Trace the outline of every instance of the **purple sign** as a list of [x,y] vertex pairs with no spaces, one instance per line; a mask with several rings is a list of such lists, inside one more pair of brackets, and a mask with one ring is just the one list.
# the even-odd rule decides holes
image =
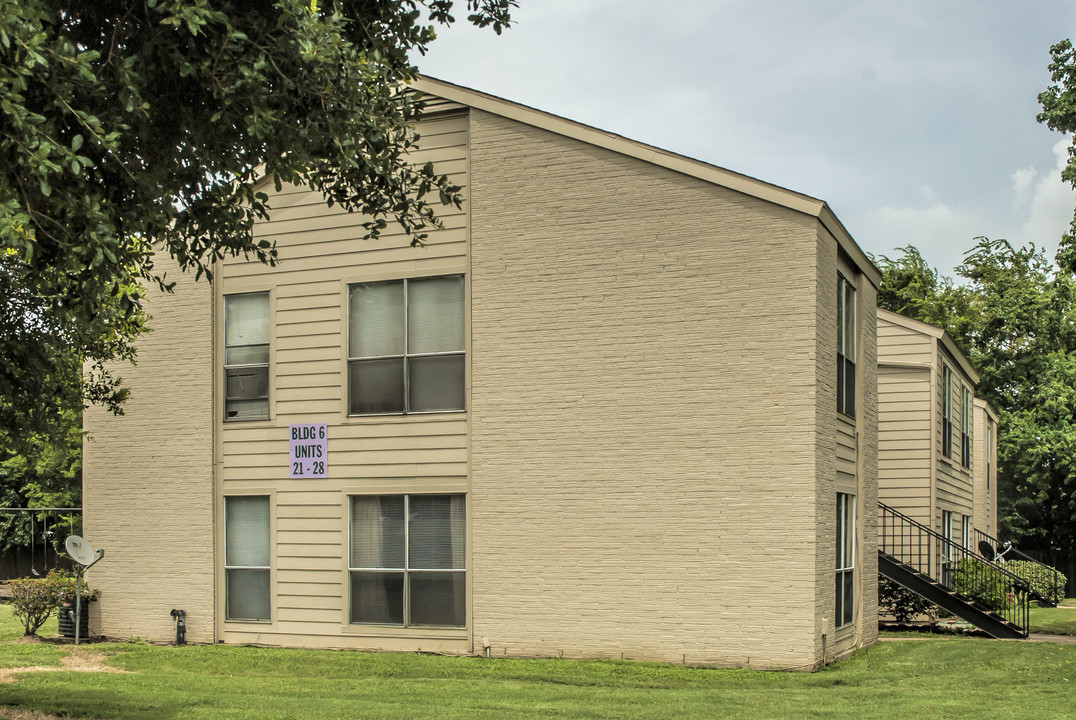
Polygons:
[[293,424],[289,426],[289,452],[290,478],[327,478],[327,423],[312,423],[310,424]]

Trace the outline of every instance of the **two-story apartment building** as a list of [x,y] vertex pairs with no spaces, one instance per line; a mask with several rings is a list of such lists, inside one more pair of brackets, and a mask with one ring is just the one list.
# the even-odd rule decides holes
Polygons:
[[153,331],[140,342],[139,366],[123,373],[133,393],[123,417],[86,413],[85,528],[90,542],[109,551],[91,575],[99,594],[91,627],[109,636],[171,637],[171,608],[185,609],[191,641],[475,653],[493,656],[623,657],[693,664],[810,668],[876,639],[877,384],[875,294],[880,275],[823,201],[468,89],[425,78],[415,86],[431,99],[416,161],[431,160],[465,189],[466,203],[420,248],[399,234],[363,241],[362,218],[327,208],[319,195],[299,186],[271,192],[273,212],[256,233],[277,244],[284,262],[274,268],[236,258],[220,263],[212,285],[181,276],[174,295],[150,295]]
[[892,312],[878,309],[879,452],[879,500],[969,550],[975,548],[974,528],[996,535],[996,440],[997,416],[987,402],[974,396],[980,376],[950,336],[942,329]]

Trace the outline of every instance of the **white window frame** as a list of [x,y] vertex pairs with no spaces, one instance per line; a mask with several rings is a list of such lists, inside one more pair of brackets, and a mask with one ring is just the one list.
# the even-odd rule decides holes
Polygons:
[[[408,312],[409,284],[417,281],[441,278],[460,278],[464,285],[464,338],[466,338],[466,276],[460,272],[441,275],[350,283],[347,287],[347,328],[348,338],[346,350],[347,358],[347,415],[354,417],[360,417],[384,415],[410,415],[461,412],[466,411],[466,376],[467,372],[465,339],[463,349],[450,351],[423,353],[413,353],[409,351],[410,335],[408,324]],[[354,288],[364,285],[386,285],[396,283],[402,283],[404,303],[402,315],[404,344],[404,352],[400,354],[385,355],[355,356],[351,354],[351,334],[353,328],[351,314],[351,295]],[[436,357],[457,357],[463,358],[463,375],[460,379],[463,396],[462,407],[430,410],[412,410],[408,361],[413,358]],[[352,386],[351,367],[357,362],[400,359],[403,367],[403,409],[397,411],[352,412],[352,394],[358,390]]]
[[856,495],[838,492],[836,496],[836,543],[834,627],[838,629],[854,623],[856,599],[855,573],[857,542],[856,544]]
[[[265,494],[237,494],[224,496],[224,567],[225,575],[224,610],[225,622],[235,622],[272,623],[272,527],[273,503],[271,495]],[[265,551],[270,562],[266,565],[237,565],[228,563],[228,537],[229,533],[228,510],[228,504],[232,501],[245,499],[265,499],[268,510],[266,533],[268,538],[268,546]],[[268,592],[266,599],[266,605],[268,609],[268,617],[262,618],[251,618],[231,617],[229,613],[231,604],[229,598],[232,572],[253,572],[255,571],[263,572],[267,579]]]
[[952,438],[954,429],[952,419],[952,371],[948,365],[943,362],[942,367],[942,425],[941,429],[942,435],[942,455],[947,458],[952,458],[953,445]]
[[[467,580],[466,545],[467,541],[466,512],[468,500],[465,493],[378,493],[376,494],[353,494],[348,496],[348,591],[346,596],[348,604],[348,623],[353,626],[369,626],[413,628],[444,628],[459,629],[468,627],[466,615],[460,625],[426,625],[412,622],[410,602],[410,576],[415,573],[441,573],[463,575],[463,601],[465,608],[467,601]],[[411,498],[423,495],[452,496],[461,498],[464,504],[464,526],[461,530],[462,535],[464,563],[462,568],[410,568],[410,506]],[[352,565],[353,551],[350,541],[354,531],[353,502],[354,498],[381,498],[383,497],[402,497],[404,525],[403,567],[358,567]],[[357,621],[352,617],[350,607],[353,590],[352,582],[355,574],[364,572],[373,573],[398,573],[402,575],[402,623],[369,622]]]
[[[857,336],[858,328],[856,287],[838,272],[837,343],[837,406],[838,412],[852,418],[856,417],[856,355],[858,348]],[[847,332],[850,324],[851,333]]]
[[[271,390],[270,385],[271,317],[270,293],[266,291],[229,294],[223,296],[224,317],[223,354],[224,363],[223,386],[222,394],[224,399],[223,413],[225,422],[237,422],[266,420],[270,418],[270,406]],[[270,321],[267,327],[265,342],[246,345],[229,346],[228,341],[228,312],[229,302],[232,298],[262,296],[266,307],[266,312],[270,317]],[[230,371],[244,371],[264,370],[266,391],[264,396],[250,397],[228,397]],[[232,348],[248,348],[265,346],[265,361],[253,363],[228,363],[228,351]],[[263,400],[265,404],[265,413],[256,415],[229,416],[229,402],[233,400]]]
[[985,472],[986,488],[989,492],[991,488],[991,476],[993,469],[993,425],[988,417],[986,423],[985,452]]
[[972,425],[973,421],[972,414],[972,402],[970,390],[966,386],[962,386],[962,418],[961,441],[961,463],[964,468],[970,469],[972,466]]

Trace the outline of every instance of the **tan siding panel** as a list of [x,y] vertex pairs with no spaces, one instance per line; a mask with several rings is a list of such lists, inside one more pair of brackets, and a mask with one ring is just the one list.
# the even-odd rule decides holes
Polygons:
[[[256,236],[276,242],[283,262],[276,269],[239,259],[226,262],[218,275],[222,290],[271,288],[274,300],[272,343],[272,419],[267,422],[226,424],[221,435],[219,477],[225,493],[270,488],[275,494],[274,582],[277,613],[269,627],[224,624],[226,641],[404,649],[416,641],[406,638],[385,641],[370,638],[371,633],[341,634],[341,624],[347,604],[347,584],[342,582],[347,552],[345,490],[366,487],[405,493],[411,488],[467,487],[468,467],[466,414],[373,418],[346,418],[346,352],[347,282],[461,272],[467,269],[468,214],[449,207],[439,214],[447,229],[432,232],[425,247],[410,248],[408,238],[392,225],[379,239],[363,240],[362,217],[326,207],[319,193],[288,187],[272,197],[272,219],[256,224]],[[425,148],[414,156],[417,162],[433,161],[459,184],[467,187],[467,117],[438,117],[419,128]],[[287,424],[293,422],[329,422],[327,479],[289,479]],[[452,640],[457,650],[469,648],[469,640]]]

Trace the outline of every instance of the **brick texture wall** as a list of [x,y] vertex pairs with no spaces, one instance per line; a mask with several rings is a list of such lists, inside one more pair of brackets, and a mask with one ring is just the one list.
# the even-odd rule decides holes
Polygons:
[[611,656],[704,664],[803,667],[817,663],[818,607],[832,608],[832,551],[828,585],[822,590],[815,562],[819,451],[834,452],[818,439],[816,311],[817,220],[651,165],[484,113],[472,113],[472,475],[473,619],[476,644],[487,638],[493,655]]
[[177,282],[174,295],[162,294],[154,287],[147,292],[152,331],[138,340],[139,366],[118,368],[132,392],[123,417],[113,417],[96,408],[86,411],[84,425],[89,434],[84,443],[85,535],[94,546],[106,549],[105,558],[87,573],[87,582],[99,591],[99,601],[91,604],[91,633],[162,640],[176,637],[170,609],[186,609],[189,641],[210,642],[214,640],[213,605],[212,356],[211,289],[206,281],[196,282],[163,259],[157,265]]

